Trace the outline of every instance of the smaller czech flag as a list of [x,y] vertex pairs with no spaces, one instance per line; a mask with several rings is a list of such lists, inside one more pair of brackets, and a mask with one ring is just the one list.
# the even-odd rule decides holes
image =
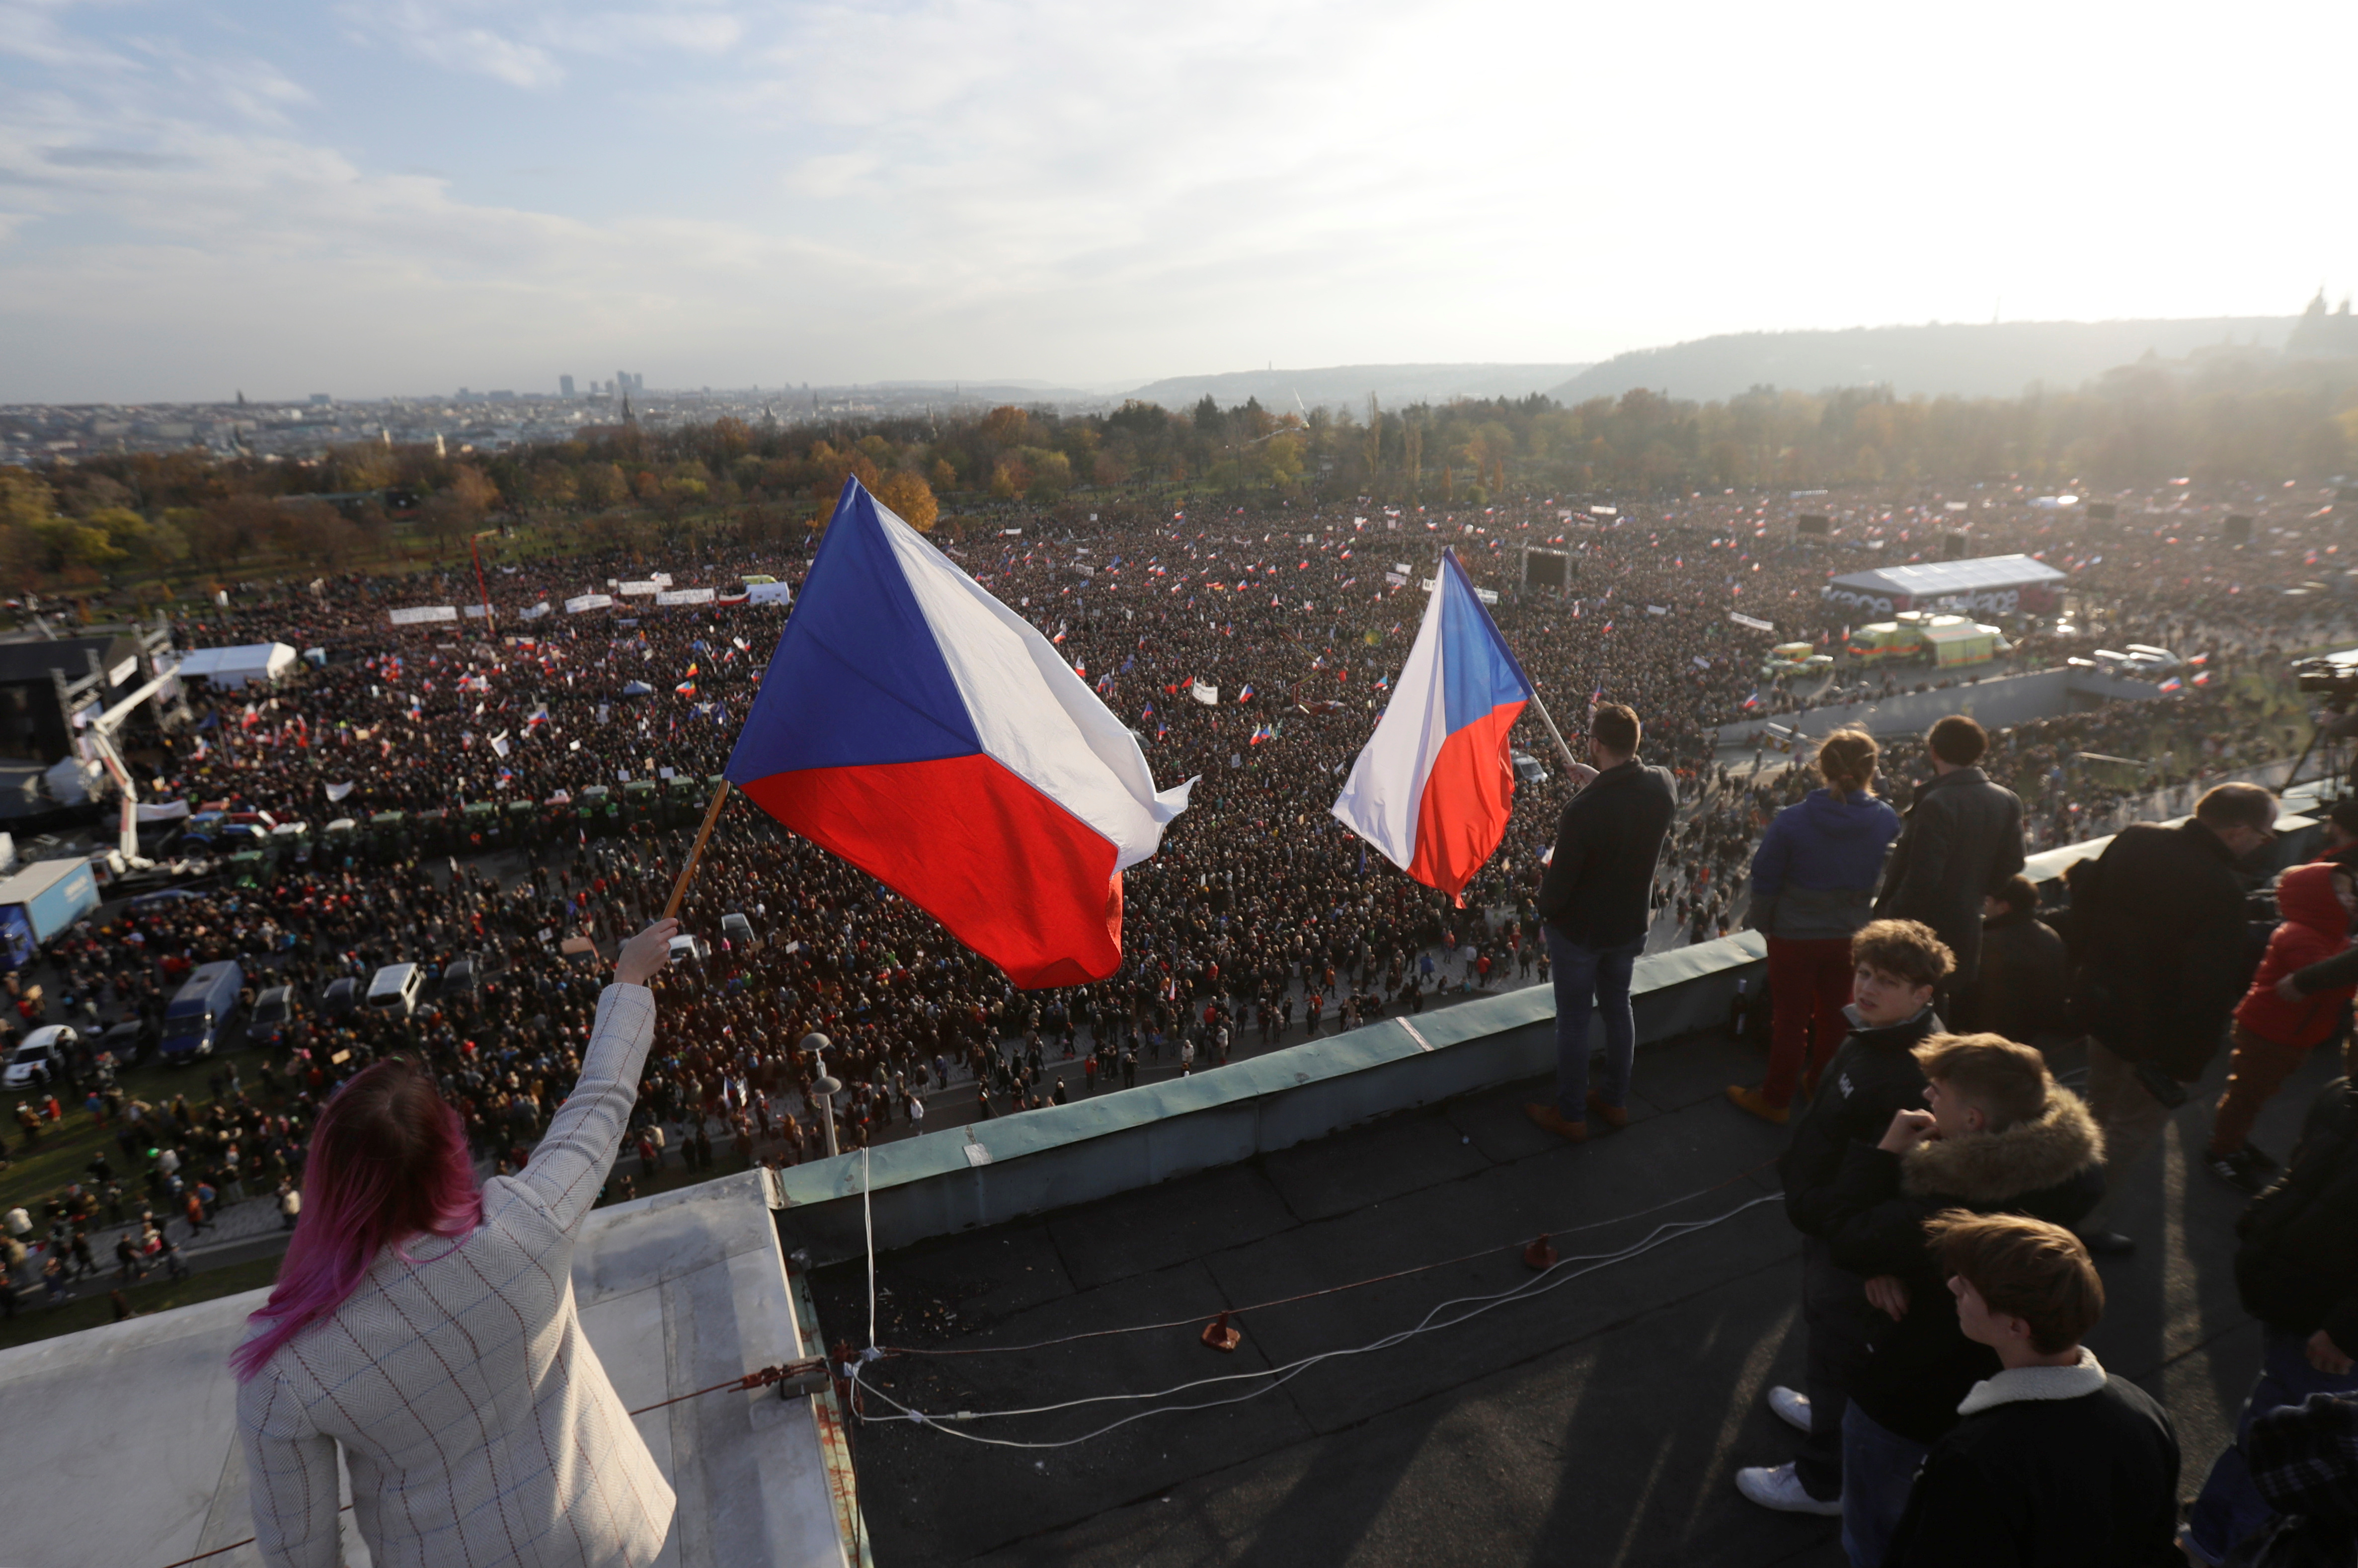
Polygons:
[[1412,877],[1455,898],[1503,840],[1515,784],[1507,743],[1513,726],[1534,691],[1452,551],[1444,551],[1437,584],[1389,705],[1331,812]]

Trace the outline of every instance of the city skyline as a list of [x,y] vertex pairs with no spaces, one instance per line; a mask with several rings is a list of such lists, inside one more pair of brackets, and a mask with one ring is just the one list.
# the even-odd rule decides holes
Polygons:
[[921,0],[898,7],[672,2],[622,14],[507,0],[199,8],[0,0],[0,402],[138,402],[429,395],[456,385],[544,393],[637,366],[652,386],[733,388],[968,380],[1098,391],[1267,363],[1575,362],[1723,332],[1922,322],[2288,314],[2322,282],[2337,299],[2358,282],[2358,215],[2317,198],[2341,67],[2358,25],[2345,9],[2296,6],[2128,32],[2100,8],[2002,6],[1961,24],[1842,5],[1777,17],[1737,7],[1647,15],[1425,4],[1195,6],[1184,13]]

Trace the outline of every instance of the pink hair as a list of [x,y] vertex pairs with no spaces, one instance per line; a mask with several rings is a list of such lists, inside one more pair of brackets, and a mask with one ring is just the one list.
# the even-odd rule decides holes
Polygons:
[[291,1338],[343,1304],[386,1247],[406,1260],[401,1243],[421,1234],[460,1238],[481,1223],[481,1203],[459,1114],[439,1095],[429,1075],[396,1059],[373,1065],[352,1078],[326,1104],[315,1126],[306,1165],[305,1201],[270,1299],[248,1321],[268,1321],[271,1326],[236,1349],[231,1365],[241,1382],[254,1378]]

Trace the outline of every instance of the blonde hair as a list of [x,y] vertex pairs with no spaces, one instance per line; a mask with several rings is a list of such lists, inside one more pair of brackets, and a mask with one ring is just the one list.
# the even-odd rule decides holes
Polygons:
[[1828,735],[1820,746],[1813,763],[1828,785],[1843,795],[1870,788],[1880,751],[1875,740],[1864,730],[1845,727]]

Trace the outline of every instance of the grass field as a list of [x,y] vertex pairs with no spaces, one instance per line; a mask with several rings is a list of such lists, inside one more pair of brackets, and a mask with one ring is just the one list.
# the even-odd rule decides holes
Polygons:
[[[184,1280],[127,1286],[123,1292],[135,1314],[145,1315],[268,1286],[275,1281],[280,1260],[276,1256],[194,1271]],[[110,1324],[114,1319],[109,1294],[101,1292],[53,1307],[39,1305],[38,1293],[28,1294],[14,1318],[0,1322],[0,1349]]]

